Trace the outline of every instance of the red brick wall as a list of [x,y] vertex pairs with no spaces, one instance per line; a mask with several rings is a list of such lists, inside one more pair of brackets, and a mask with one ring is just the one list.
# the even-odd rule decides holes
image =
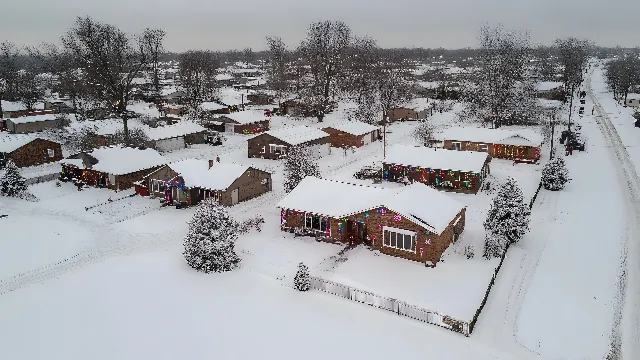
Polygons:
[[364,145],[364,141],[363,140],[364,136],[372,137],[371,133],[358,136],[346,133],[336,129],[330,128],[323,128],[322,130],[326,132],[330,135],[330,141],[332,147],[340,148],[345,147],[360,147]]
[[[39,165],[58,161],[62,160],[62,152],[60,144],[52,141],[41,139],[36,139],[9,154],[10,157],[18,167],[25,167]],[[55,152],[53,157],[48,157],[48,149],[52,149]]]
[[[530,146],[523,146],[505,145],[486,143],[489,155],[495,158],[508,159],[522,158],[523,159],[536,159],[536,147]],[[461,142],[461,151],[480,151],[479,146],[484,143],[465,141],[449,140],[445,140],[443,148],[451,150],[454,150],[453,143],[456,142]],[[496,150],[501,147],[504,149],[501,153]]]

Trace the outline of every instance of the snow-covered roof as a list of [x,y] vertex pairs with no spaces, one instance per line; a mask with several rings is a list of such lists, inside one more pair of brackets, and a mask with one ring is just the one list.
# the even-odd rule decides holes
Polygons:
[[149,139],[154,140],[158,140],[179,137],[186,135],[205,131],[207,129],[202,126],[198,124],[191,121],[181,121],[175,124],[157,127],[146,130]]
[[[464,205],[444,194],[421,183],[416,183],[397,190],[349,183],[312,177],[306,177],[283,199],[278,203],[277,208],[308,212],[335,218],[340,218],[359,213],[383,206],[395,212],[414,223],[439,234],[446,229],[449,224],[464,207]],[[342,199],[342,201],[335,201],[335,199]]]
[[8,134],[4,136],[0,136],[0,153],[10,153],[16,150],[32,141],[37,138],[31,135],[13,134],[10,135]]
[[[116,146],[111,147],[103,147],[94,150],[87,154],[99,161],[98,163],[92,166],[91,169],[97,171],[115,175],[123,175],[167,164],[169,161],[163,156],[153,149],[149,149],[142,150],[135,148]],[[62,159],[61,163],[78,166],[77,159]],[[84,164],[80,163],[83,168]]]
[[537,90],[540,91],[549,91],[559,87],[563,86],[563,82],[557,82],[545,81],[537,84]]
[[221,103],[231,106],[234,105],[240,105],[244,102],[245,105],[251,102],[247,100],[245,92],[240,91],[235,89],[231,87],[225,87],[218,90],[218,97]]
[[351,184],[333,180],[323,179],[312,177],[306,177],[283,199],[276,205],[280,208],[314,213],[337,218],[371,209],[381,205],[382,200],[389,192],[389,190],[379,187]]
[[245,173],[249,166],[227,163],[214,162],[213,166],[209,169],[209,162],[205,160],[191,159],[188,159],[169,164],[168,166],[182,177],[187,187],[197,187],[210,190],[225,190],[237,179]]
[[378,127],[362,122],[358,121],[349,121],[347,122],[342,122],[334,124],[328,127],[350,134],[358,136],[370,133],[377,130]]
[[48,121],[52,121],[56,119],[55,114],[41,114],[43,115],[39,115],[25,116],[16,118],[6,119],[8,120],[15,124],[33,123],[37,122]]
[[489,155],[485,152],[458,151],[415,146],[399,145],[392,145],[387,151],[385,162],[391,164],[436,169],[469,172],[481,172],[484,165]]
[[563,104],[561,101],[555,100],[550,100],[541,98],[539,99],[538,100],[539,104],[541,107],[549,109],[554,108],[558,108],[564,105]]
[[[10,101],[0,100],[2,106],[2,110],[5,111],[9,112],[18,111],[22,111],[27,110],[26,106],[23,103],[19,102],[14,102]],[[34,110],[43,110],[44,108],[44,104],[42,103],[38,103],[34,105]]]
[[226,117],[240,124],[249,124],[263,121],[267,119],[264,113],[264,110],[245,110],[223,115],[222,116]]
[[535,146],[540,146],[543,140],[543,136],[534,131],[527,129],[516,130],[500,129],[477,128],[469,127],[452,127],[444,130],[438,137],[442,140],[451,140],[477,142],[482,142],[494,144],[514,145]]
[[330,137],[327,133],[317,128],[303,125],[296,126],[292,126],[264,132],[291,145],[296,145],[301,144],[323,138]]
[[204,111],[212,111],[219,110],[227,108],[227,106],[219,104],[215,102],[203,102],[200,106],[200,108]]
[[405,107],[416,110],[417,111],[423,110],[429,108],[434,101],[428,98],[415,98],[411,100],[404,104]]
[[218,81],[221,81],[230,80],[234,78],[232,75],[224,73],[223,73],[215,75],[215,79]]
[[402,188],[382,203],[388,208],[414,223],[430,229],[439,234],[440,234],[447,228],[449,224],[460,212],[466,206],[446,194],[421,183],[415,183]]

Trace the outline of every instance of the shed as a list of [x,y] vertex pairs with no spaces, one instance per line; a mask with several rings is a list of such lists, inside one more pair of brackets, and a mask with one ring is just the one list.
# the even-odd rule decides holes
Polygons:
[[331,154],[330,144],[331,146],[329,134],[317,128],[301,125],[297,126],[286,127],[275,130],[271,130],[256,136],[248,140],[248,157],[253,158],[280,159],[286,152],[289,147],[296,146],[307,146],[311,148],[311,156],[315,159]]
[[33,133],[60,126],[62,121],[56,118],[55,114],[43,114],[41,115],[35,115],[6,119],[5,121],[5,125],[8,131],[14,133]]
[[377,140],[380,135],[380,131],[378,127],[363,122],[355,121],[350,121],[348,122],[342,122],[323,128],[322,130],[328,133],[330,137],[331,146],[336,147],[361,147]]
[[152,142],[152,147],[161,152],[168,152],[183,149],[188,145],[193,144],[200,144],[205,143],[205,134],[207,129],[200,125],[190,121],[182,121],[172,125],[168,125],[150,129],[146,131],[149,138]]

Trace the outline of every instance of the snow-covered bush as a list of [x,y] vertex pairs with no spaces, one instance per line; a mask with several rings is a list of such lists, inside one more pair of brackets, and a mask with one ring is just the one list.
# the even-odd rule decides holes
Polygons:
[[463,250],[463,252],[464,256],[468,259],[470,259],[474,258],[475,254],[475,253],[474,249],[472,245],[466,245]]
[[430,146],[433,139],[434,141],[434,133],[433,126],[427,122],[425,121],[419,123],[417,127],[414,130],[413,135],[416,140],[424,146]]
[[518,242],[529,229],[530,218],[531,212],[528,205],[525,201],[522,191],[513,178],[508,178],[494,198],[484,223],[485,232],[486,236],[485,240],[484,257],[488,259],[494,257],[500,257],[506,248],[507,245]]
[[310,276],[308,268],[304,263],[300,262],[298,266],[298,269],[294,279],[294,286],[296,290],[303,291],[308,291],[310,288]]
[[261,232],[262,228],[262,226],[265,222],[263,216],[258,214],[251,218],[244,221],[240,224],[239,225],[239,233],[246,233],[252,229],[250,228],[255,228],[256,231]]
[[17,167],[13,161],[10,160],[6,162],[5,171],[3,175],[0,179],[0,194],[4,196],[17,197],[21,198],[28,192],[28,188],[26,182],[24,178],[20,173]]
[[284,186],[286,193],[291,192],[305,177],[310,176],[320,177],[320,173],[318,165],[311,155],[311,148],[304,146],[296,146],[289,148],[285,157],[284,170],[285,179]]
[[230,216],[224,207],[209,198],[199,204],[192,219],[189,223],[189,229],[184,242],[184,250],[183,254],[188,264],[195,269],[206,273],[230,271],[238,266],[240,259],[234,250],[235,242],[238,237],[238,224]]
[[564,160],[562,157],[554,157],[546,163],[542,170],[542,175],[541,179],[543,187],[548,190],[555,191],[562,190],[570,180],[568,177],[569,173]]

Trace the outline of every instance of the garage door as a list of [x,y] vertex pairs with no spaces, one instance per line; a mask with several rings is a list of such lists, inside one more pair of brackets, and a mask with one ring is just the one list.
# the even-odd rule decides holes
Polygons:
[[164,139],[156,142],[157,150],[163,152],[168,152],[185,148],[184,137],[175,137],[177,138]]
[[310,151],[312,159],[318,159],[322,157],[326,156],[330,154],[330,143],[319,145],[314,145],[310,147]]

